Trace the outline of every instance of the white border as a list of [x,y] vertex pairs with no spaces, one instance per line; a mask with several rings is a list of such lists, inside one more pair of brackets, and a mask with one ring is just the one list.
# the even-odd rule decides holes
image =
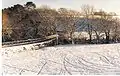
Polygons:
[[[1,51],[2,46],[2,0],[0,0],[0,54],[3,52],[1,52],[2,50]],[[2,73],[2,56],[0,55],[0,76]]]
[[[0,52],[1,54],[2,49],[1,51],[2,45],[2,0],[0,0],[0,12],[1,10],[0,15],[0,32],[1,30],[0,35]],[[1,64],[0,71],[0,76],[2,73],[2,56],[0,55],[0,66]],[[39,76],[37,75],[21,75],[24,76]],[[72,75],[75,76],[81,76],[83,75]],[[65,76],[63,75],[55,75],[58,76]],[[18,75],[12,75],[13,76],[20,76]],[[111,76],[116,76],[114,75],[108,75]],[[46,76],[50,76],[48,75],[43,75]],[[70,75],[65,75],[68,76],[72,76]],[[88,76],[89,75],[85,75],[83,76]],[[6,75],[6,76],[10,76],[10,75]],[[105,76],[107,75],[103,75],[101,76]],[[91,74],[90,76],[92,76]],[[97,76],[96,74],[95,76]],[[40,74],[40,76],[41,76],[41,75]]]

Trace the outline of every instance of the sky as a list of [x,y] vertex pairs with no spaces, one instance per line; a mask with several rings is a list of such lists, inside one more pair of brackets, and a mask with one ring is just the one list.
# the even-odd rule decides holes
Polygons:
[[20,4],[24,5],[27,1],[31,1],[35,3],[37,7],[40,7],[42,5],[47,5],[51,7],[52,8],[58,8],[62,7],[71,9],[75,10],[80,11],[80,7],[84,4],[86,4],[93,5],[97,10],[101,9],[107,12],[116,12],[119,16],[120,14],[120,0],[2,0],[2,8],[6,8],[16,4]]

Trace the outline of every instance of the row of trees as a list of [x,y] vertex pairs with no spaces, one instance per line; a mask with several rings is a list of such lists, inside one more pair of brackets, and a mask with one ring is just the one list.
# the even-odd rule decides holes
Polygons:
[[[78,12],[73,10],[69,10],[65,8],[61,8],[57,10],[56,9],[52,9],[46,6],[43,6],[39,8],[36,8],[36,5],[32,2],[28,2],[23,6],[18,4],[3,10],[2,12],[3,14],[2,23],[2,32],[3,42],[6,41],[11,41],[28,39],[39,38],[43,38],[50,35],[57,34],[58,34],[58,31],[64,31],[64,35],[67,34],[73,45],[75,43],[74,34],[77,30],[76,30],[84,25],[88,29],[84,32],[87,32],[89,36],[89,41],[91,44],[93,40],[92,38],[92,34],[95,33],[97,42],[98,44],[100,41],[101,32],[105,34],[105,39],[106,43],[109,43],[111,39],[110,37],[116,41],[118,40],[120,36],[119,37],[120,32],[119,30],[120,26],[119,23],[119,19],[115,18],[112,18],[116,15],[113,13],[107,13],[103,11],[96,12],[94,7],[89,5],[83,5],[81,8],[81,12]],[[100,17],[95,17],[98,16]],[[83,29],[85,29],[84,27]]]
[[[108,43],[110,42],[110,39],[112,39],[116,41],[118,39],[119,39],[120,30],[119,32],[120,24],[120,22],[118,18],[116,17],[115,19],[115,16],[118,16],[114,13],[107,13],[101,10],[99,12],[95,12],[95,8],[92,6],[88,5],[84,5],[83,4],[82,9],[85,19],[87,19],[88,24],[87,22],[88,32],[90,44],[92,41],[92,34],[95,33],[96,34],[96,38],[99,43],[100,38],[100,34],[103,33],[105,34],[105,38],[107,44]],[[109,38],[112,37],[114,38]],[[97,16],[99,17],[96,17]]]

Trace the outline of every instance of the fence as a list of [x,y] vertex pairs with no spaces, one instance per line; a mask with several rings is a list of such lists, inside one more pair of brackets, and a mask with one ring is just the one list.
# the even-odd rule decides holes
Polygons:
[[48,36],[44,38],[39,38],[33,39],[23,40],[15,41],[7,42],[3,42],[2,45],[3,47],[7,47],[14,46],[23,45],[35,43],[43,42],[51,40],[55,40],[58,35],[50,35],[52,36]]

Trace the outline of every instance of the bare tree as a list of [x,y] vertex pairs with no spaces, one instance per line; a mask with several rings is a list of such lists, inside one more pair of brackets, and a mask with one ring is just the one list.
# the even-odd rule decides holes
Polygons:
[[120,21],[117,17],[116,19],[115,17],[114,22],[112,30],[112,35],[113,33],[112,38],[114,41],[114,42],[118,42],[118,41],[120,37],[120,29],[119,31],[120,27]]
[[64,27],[64,31],[68,34],[69,34],[69,36],[72,42],[73,45],[74,43],[74,35],[73,35],[76,30],[76,25],[75,24],[77,20],[77,17],[74,16],[77,15],[77,12],[76,12],[72,10],[68,10],[64,8],[60,8],[58,11],[60,15],[60,18],[59,19],[61,23]]
[[94,18],[96,19],[92,19],[92,26],[93,28],[92,29],[94,32],[96,36],[97,43],[101,42],[100,41],[100,36],[102,32],[101,24],[100,23],[100,19],[98,18]]
[[94,11],[95,11],[94,7],[89,5],[83,5],[82,4],[81,9],[83,15],[87,21],[86,20],[87,24],[88,30],[89,40],[90,44],[92,40],[92,30],[93,32],[92,28],[91,20],[90,22],[89,19],[93,19],[94,15]]
[[106,39],[106,43],[109,43],[110,41],[110,34],[112,30],[114,24],[113,17],[114,16],[107,14],[109,13],[102,12],[105,13],[101,15],[101,27],[103,31],[105,34],[106,38],[104,39]]
[[[56,10],[50,8],[42,7],[38,9],[35,10],[38,12],[39,16],[39,20],[40,22],[38,26],[38,34],[41,35],[42,34],[44,36],[52,35],[56,33],[56,23],[55,25],[56,21],[56,18],[58,14]],[[42,32],[42,33],[41,34],[41,32]]]
[[95,32],[97,40],[99,41],[99,39],[100,33],[104,33],[105,35],[105,39],[106,43],[109,43],[110,39],[110,36],[113,31],[114,29],[115,31],[116,26],[115,22],[116,24],[116,22],[113,17],[114,16],[117,14],[113,13],[108,13],[101,10],[98,12],[96,12],[93,14],[99,16],[99,18],[94,18],[93,23],[94,26],[93,31]]

